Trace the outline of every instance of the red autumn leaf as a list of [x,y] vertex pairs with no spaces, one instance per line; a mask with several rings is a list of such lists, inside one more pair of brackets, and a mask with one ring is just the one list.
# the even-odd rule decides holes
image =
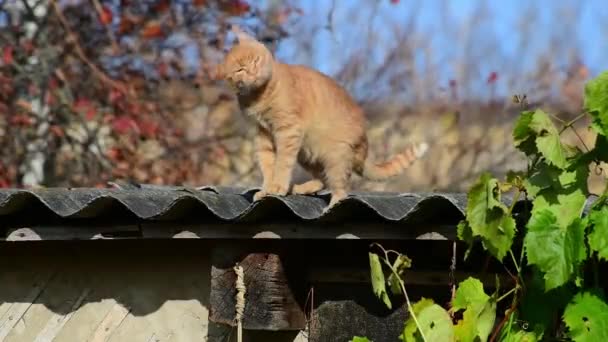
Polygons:
[[46,94],[46,96],[45,103],[50,106],[52,106],[56,104],[57,102],[55,96],[51,93],[50,92]]
[[206,2],[206,0],[193,0],[193,5],[196,7],[200,7],[205,6]]
[[141,133],[144,137],[151,138],[156,137],[159,131],[159,124],[148,119],[149,120],[144,120],[137,122],[137,124]]
[[227,3],[227,4],[223,6],[223,10],[229,14],[229,15],[236,16],[240,16],[247,13],[250,9],[250,5],[245,1],[239,0],[232,0]]
[[49,88],[49,90],[53,91],[57,89],[59,85],[58,80],[56,78],[52,77],[53,78],[50,78],[48,86]]
[[23,99],[20,99],[16,101],[15,104],[20,107],[24,110],[28,112],[33,112],[32,106],[31,103]]
[[97,113],[96,109],[95,108],[91,106],[86,112],[85,115],[85,119],[89,121],[93,120],[95,117]]
[[84,98],[80,98],[76,100],[72,106],[72,109],[75,111],[85,110],[91,107],[92,105],[89,99]]
[[108,97],[108,101],[112,104],[115,104],[118,100],[122,98],[123,95],[121,91],[117,89],[112,89],[109,93]]
[[400,1],[401,0],[390,0],[391,4],[398,4]]
[[161,62],[156,66],[157,70],[160,77],[164,77],[168,76],[168,71],[169,69],[167,63],[163,62]]
[[130,132],[131,131],[138,130],[138,128],[137,124],[133,118],[126,116],[121,116],[121,117],[114,119],[112,123],[112,128],[116,133],[121,134],[125,134]]
[[111,23],[112,21],[112,12],[108,7],[104,6],[103,5],[100,14],[100,20],[103,25],[107,25]]
[[490,84],[494,83],[498,80],[498,76],[497,72],[494,71],[490,73],[487,79],[487,83]]
[[50,132],[56,136],[59,137],[63,137],[65,134],[62,128],[63,127],[61,127],[57,125],[51,125],[49,128]]
[[31,126],[33,123],[33,119],[29,116],[21,114],[17,115],[15,115],[11,117],[10,123],[13,125],[18,126]]
[[14,60],[13,55],[13,47],[11,46],[6,46],[3,50],[3,56],[2,61],[3,59],[3,64],[7,65],[13,63]]
[[34,45],[31,39],[28,39],[23,41],[22,46],[23,50],[28,54],[30,54],[32,53],[34,49]]
[[127,104],[127,108],[126,111],[131,114],[136,115],[138,115],[142,113],[143,111],[143,106],[140,104],[131,102]]
[[145,25],[141,32],[142,37],[150,39],[152,38],[156,38],[164,36],[162,28],[159,22],[155,20],[152,20]]
[[164,12],[168,10],[170,6],[170,1],[168,0],[160,0],[153,6],[153,10],[157,12]]
[[136,25],[140,24],[143,20],[142,17],[135,16],[127,13],[122,16],[121,15],[120,22],[118,32],[120,34],[125,34],[130,32],[134,29]]
[[112,161],[116,161],[120,159],[122,154],[121,155],[121,151],[118,148],[114,147],[109,149],[108,149],[106,153],[107,157]]

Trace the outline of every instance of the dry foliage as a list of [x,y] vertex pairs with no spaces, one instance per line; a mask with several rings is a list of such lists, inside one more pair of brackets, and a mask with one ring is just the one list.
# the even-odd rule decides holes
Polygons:
[[[240,0],[189,0],[119,1],[69,1],[19,0],[0,3],[0,11],[9,22],[0,27],[0,135],[0,187],[47,186],[106,186],[107,181],[120,178],[142,183],[199,185],[210,184],[258,186],[261,178],[253,159],[252,123],[241,114],[232,94],[210,78],[207,70],[219,60],[231,38],[226,33],[231,23],[238,23],[274,48],[288,39],[297,53],[280,56],[284,60],[312,64],[318,51],[309,35],[339,32],[332,15],[340,3],[334,1],[329,13],[308,13],[287,1],[269,1],[266,7]],[[539,54],[533,72],[518,70],[517,63],[501,58],[495,42],[456,35],[450,38],[462,43],[464,52],[449,67],[451,78],[441,75],[445,55],[432,49],[428,42],[433,33],[418,30],[415,10],[397,28],[389,28],[393,40],[386,43],[371,33],[378,25],[378,6],[402,6],[402,1],[362,1],[356,12],[348,15],[351,21],[373,25],[354,25],[357,49],[345,48],[346,40],[331,46],[338,68],[332,75],[355,94],[367,111],[370,121],[370,141],[375,155],[382,159],[404,147],[409,141],[430,140],[433,145],[429,156],[401,177],[385,184],[359,183],[359,188],[396,191],[419,190],[464,190],[482,169],[497,173],[523,163],[510,144],[509,132],[518,107],[510,104],[509,92],[527,93],[530,100],[550,107],[566,119],[574,108],[580,108],[583,82],[591,76],[572,45],[549,45],[554,54]],[[477,66],[480,58],[496,59],[496,70],[484,70]],[[491,19],[481,10],[471,20],[483,30],[483,22]],[[383,43],[380,60],[365,58]],[[422,51],[425,68],[417,67],[415,51]],[[197,63],[193,64],[184,51],[194,47]],[[532,28],[521,26],[519,34],[524,38]],[[479,49],[467,51],[467,44],[477,44]],[[294,181],[306,177],[299,169]],[[507,91],[498,91],[501,82],[506,85]],[[522,52],[528,42],[521,38]],[[521,17],[534,15],[533,8]]]

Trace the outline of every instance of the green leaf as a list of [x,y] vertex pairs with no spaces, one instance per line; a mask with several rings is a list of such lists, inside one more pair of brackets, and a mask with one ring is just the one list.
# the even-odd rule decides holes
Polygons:
[[496,315],[496,303],[494,299],[486,294],[483,289],[483,284],[477,279],[470,277],[459,284],[459,285],[452,303],[452,307],[454,311],[464,310],[463,319],[458,322],[454,329],[458,341],[476,341],[477,338],[482,341],[486,341],[493,328]]
[[527,111],[523,112],[517,120],[513,131],[514,145],[528,156],[536,155],[540,153],[548,163],[564,170],[569,165],[568,160],[576,150],[573,148],[562,144],[559,132],[549,116],[540,109],[533,112]]
[[608,72],[603,72],[597,77],[589,81],[585,86],[585,90],[584,107],[592,117],[593,121],[592,127],[600,134],[608,137]]
[[532,274],[531,279],[526,281],[526,291],[524,296],[522,297],[519,309],[519,316],[520,320],[525,322],[539,332],[539,336],[544,331],[555,331],[557,325],[560,320],[560,315],[574,294],[573,290],[574,286],[562,286],[545,292],[545,282],[542,274],[537,267],[532,267]]
[[[447,311],[440,306],[434,303],[432,299],[427,299],[423,297],[416,303],[412,305],[412,310],[416,317],[424,335],[427,341],[443,341],[450,342],[454,340],[454,330],[451,319]],[[423,341],[422,336],[411,314],[405,324],[404,329],[399,338],[404,342]]]
[[472,248],[474,240],[473,233],[471,229],[466,220],[461,220],[457,226],[457,237],[468,245],[466,252],[465,250],[464,258],[465,262],[467,260]]
[[533,202],[532,216],[541,211],[549,210],[556,216],[558,224],[563,227],[570,225],[574,220],[581,217],[587,197],[588,192],[587,185],[587,179],[589,171],[588,165],[580,165],[577,169],[569,171],[563,171],[542,162],[538,167],[537,172],[532,175],[528,180],[527,185],[532,192],[536,192],[536,197]]
[[369,256],[371,279],[373,291],[376,296],[383,301],[387,308],[391,309],[392,305],[387,293],[386,288],[386,284],[381,262],[378,255],[370,252]]
[[389,275],[388,280],[389,286],[393,294],[401,294],[402,292],[401,283],[401,279],[403,279],[403,275],[406,269],[411,267],[411,259],[405,255],[401,254],[396,259],[392,266],[397,273],[397,274],[393,273],[393,272]]
[[535,141],[537,149],[545,158],[549,163],[559,168],[563,169],[567,167],[567,154],[561,142],[559,132],[548,115],[541,110],[536,110],[530,123],[530,127],[537,136]]
[[592,226],[592,230],[588,236],[589,245],[591,250],[597,252],[600,259],[608,260],[608,207],[605,206],[593,211],[589,214],[589,220]]
[[524,244],[529,264],[535,265],[544,273],[545,285],[546,291],[556,288],[566,283],[572,279],[579,266],[586,257],[586,248],[584,238],[585,227],[580,218],[573,221],[569,226],[565,227],[559,225],[556,217],[550,210],[545,210],[534,213],[527,225],[528,231],[524,239]]
[[[544,335],[545,329],[539,325],[534,325],[532,330],[528,330],[530,325],[519,317],[519,311],[515,310],[503,326],[498,335],[498,341],[503,342],[537,341],[541,341]],[[529,295],[523,297],[524,299]],[[524,325],[526,326],[524,330]]]
[[594,294],[587,292],[576,294],[573,300],[566,308],[563,315],[563,319],[569,329],[568,334],[570,338],[577,342],[601,342],[608,341],[608,304]]
[[365,337],[354,336],[350,341],[351,342],[374,342]]
[[[498,259],[502,260],[511,247],[516,228],[514,219],[508,214],[509,210],[500,200],[500,192],[498,186],[498,181],[488,173],[483,173],[475,184],[473,185],[468,193],[468,201],[466,211],[467,220],[471,230],[473,237],[477,236],[481,237],[483,245],[488,251]],[[463,237],[468,237],[464,227],[461,227]]]
[[528,156],[533,155],[538,153],[535,142],[536,137],[534,131],[530,127],[534,114],[534,112],[528,111],[523,111],[520,115],[515,123],[513,133],[514,145]]
[[512,330],[510,334],[499,340],[501,342],[536,342],[542,340],[543,334],[535,331],[526,331],[519,328],[515,328],[517,329]]

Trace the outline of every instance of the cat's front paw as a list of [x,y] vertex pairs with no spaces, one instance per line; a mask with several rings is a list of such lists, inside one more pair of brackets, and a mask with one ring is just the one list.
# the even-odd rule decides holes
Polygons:
[[269,195],[282,196],[283,196],[287,195],[288,189],[288,187],[277,184],[271,184],[269,185],[264,187],[253,195],[255,196],[253,197],[254,201],[258,201],[265,197]]
[[273,183],[268,186],[266,190],[267,194],[270,195],[283,196],[287,195],[288,191],[288,186],[286,186],[282,184],[277,183]]
[[258,201],[267,196],[267,192],[266,191],[262,189],[255,193],[253,199],[254,201]]

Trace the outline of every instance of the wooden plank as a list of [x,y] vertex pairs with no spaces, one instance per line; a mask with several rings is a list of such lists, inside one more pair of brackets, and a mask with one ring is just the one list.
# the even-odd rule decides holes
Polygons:
[[405,226],[399,223],[353,224],[336,224],[326,223],[322,224],[307,222],[302,223],[260,224],[186,224],[171,222],[147,222],[140,225],[111,226],[42,226],[11,228],[7,230],[5,241],[75,240],[118,239],[137,239],[141,238],[164,239],[359,239],[376,240],[380,239],[401,240],[452,240],[456,238],[456,228],[452,226]]
[[22,318],[44,290],[52,278],[54,273],[51,270],[46,272],[41,272],[38,278],[35,278],[31,289],[25,297],[21,299],[21,301],[17,303],[13,303],[0,319],[0,341],[3,341],[9,335],[11,331]]
[[222,248],[218,248],[213,252],[212,262],[210,300],[210,321],[234,326],[235,310],[235,284],[236,276],[232,268],[237,260],[245,273],[244,280],[246,289],[246,301],[243,319],[243,329],[276,331],[283,330],[303,330],[306,326],[306,317],[300,305],[296,300],[288,281],[279,255],[270,253],[252,253],[239,260],[237,251],[229,252]]
[[79,307],[78,309],[65,324],[52,342],[86,341],[92,334],[116,303],[115,299],[100,298],[99,288],[106,288],[108,285],[106,281],[97,283],[93,283],[88,296],[85,300],[86,304]]
[[143,238],[178,238],[201,239],[275,239],[279,238],[286,239],[364,239],[373,240],[384,239],[391,240],[400,239],[410,240],[414,239],[421,240],[456,240],[456,226],[406,226],[396,223],[358,224],[322,224],[306,222],[302,223],[252,224],[181,224],[160,222],[158,223],[143,223],[141,227]]
[[112,308],[97,327],[90,337],[87,341],[92,342],[103,342],[107,341],[114,332],[120,325],[125,319],[129,314],[129,310],[119,303],[115,303]]
[[[313,283],[331,283],[352,284],[356,283],[363,284],[370,284],[369,270],[353,269],[349,270],[344,268],[338,269],[328,269],[316,268],[308,271],[307,280]],[[406,281],[406,286],[447,286],[450,282],[450,275],[448,270],[442,271],[407,270],[405,273]],[[512,278],[506,274],[482,273],[456,271],[453,278],[458,282],[462,281],[470,277],[474,277],[483,282],[485,288],[495,288],[497,275],[501,286],[505,287],[514,286],[514,282]]]
[[34,342],[53,342],[59,332],[71,318],[81,305],[89,293],[91,289],[85,288],[80,295],[76,300],[74,304],[66,314],[54,313],[50,318],[47,323],[39,333],[36,338]]

